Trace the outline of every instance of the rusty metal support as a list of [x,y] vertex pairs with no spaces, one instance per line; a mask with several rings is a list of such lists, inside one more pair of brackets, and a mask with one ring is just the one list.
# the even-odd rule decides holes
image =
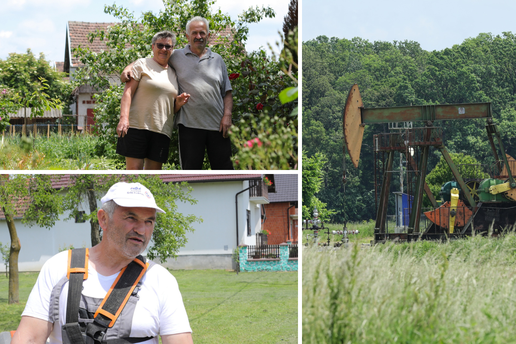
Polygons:
[[[426,182],[425,180],[424,185],[424,189],[425,193],[429,199],[429,200],[434,208],[437,208],[438,206],[434,196],[433,195]],[[416,176],[418,176],[417,167],[417,165],[413,158],[409,155],[411,154],[407,154],[407,162],[408,160],[412,167],[416,172]]]
[[417,177],[415,193],[414,194],[414,202],[411,211],[409,219],[408,233],[419,232],[419,226],[421,210],[422,206],[423,186],[425,182],[427,165],[428,162],[429,146],[422,146],[422,154],[419,167],[419,173]]
[[362,124],[383,123],[417,121],[453,120],[462,119],[491,118],[491,103],[469,103],[467,104],[457,104],[437,105],[415,106],[394,107],[386,108],[361,108]]
[[[495,135],[499,144],[499,147],[501,151],[502,158],[504,165],[507,169],[508,177],[509,181],[509,185],[512,189],[516,188],[516,183],[513,176],[512,175],[505,151],[503,143],[498,132],[496,128],[496,124],[493,123],[492,119],[488,119],[486,127],[488,134],[491,143],[492,139],[491,135]],[[495,150],[493,146],[493,150],[495,153],[495,158],[496,156],[496,148]],[[499,167],[500,169],[500,175],[501,173],[501,167]]]
[[461,176],[457,168],[453,162],[447,150],[444,146],[439,146],[441,147],[438,147],[446,161],[452,172],[452,173],[459,184],[469,204],[472,208],[476,208],[476,203],[473,198],[469,190]]
[[501,165],[497,150],[493,139],[493,125],[489,124],[489,120],[488,119],[488,124],[486,124],[486,129],[488,137],[489,142],[493,152],[496,164],[498,171],[498,175],[502,175],[502,165]]
[[392,166],[394,158],[394,151],[388,152],[387,165],[383,175],[383,178],[379,204],[377,209],[377,213],[375,229],[375,233],[385,233],[385,224],[387,213],[389,192],[392,173]]

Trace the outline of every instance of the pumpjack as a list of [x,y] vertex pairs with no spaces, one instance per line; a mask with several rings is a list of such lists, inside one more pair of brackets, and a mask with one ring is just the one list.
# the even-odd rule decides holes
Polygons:
[[[479,103],[373,108],[364,108],[358,85],[354,84],[350,89],[343,114],[344,152],[344,162],[347,151],[354,166],[358,167],[365,125],[369,124],[422,122],[422,126],[401,125],[387,133],[373,135],[373,140],[375,167],[375,183],[376,217],[374,240],[378,242],[389,240],[404,240],[457,238],[476,233],[496,235],[512,226],[516,223],[516,183],[510,169],[516,170],[516,161],[510,160],[507,156],[496,125],[493,120],[491,103]],[[435,121],[452,120],[470,120],[473,119],[485,119],[487,135],[494,157],[495,165],[491,173],[480,170],[474,177],[463,178],[444,144],[442,127],[434,126]],[[409,206],[404,210],[408,218],[408,225],[402,230],[389,230],[387,224],[387,212],[392,176],[394,155],[396,151],[405,156],[407,168],[407,187],[410,193]],[[438,203],[425,181],[429,157],[430,146],[438,149],[452,172],[454,179],[441,187],[442,204]],[[425,212],[422,207],[424,193],[433,207]],[[344,170],[344,184],[346,181],[346,171]]]

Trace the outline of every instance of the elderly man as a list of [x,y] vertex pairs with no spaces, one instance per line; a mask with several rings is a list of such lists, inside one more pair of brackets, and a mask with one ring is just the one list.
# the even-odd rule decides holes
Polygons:
[[[194,17],[186,24],[186,36],[189,43],[185,48],[174,51],[169,60],[169,65],[175,69],[179,87],[179,93],[186,93],[191,95],[190,99],[182,108],[176,120],[179,130],[179,144],[181,167],[186,170],[201,170],[206,149],[212,170],[233,170],[231,159],[231,144],[227,134],[228,130],[232,123],[232,90],[225,64],[220,55],[211,51],[207,46],[210,37],[208,20],[201,17]],[[132,64],[123,71],[121,79],[124,82],[130,80]]]
[[[147,188],[138,183],[115,183],[101,200],[103,205],[97,214],[103,233],[102,242],[90,249],[81,249],[57,254],[46,262],[29,297],[18,328],[11,343],[45,343],[48,337],[50,343],[157,343],[159,334],[163,344],[193,344],[189,322],[175,278],[164,268],[152,262],[148,262],[140,255],[146,248],[151,238],[156,220],[156,212],[165,213],[156,204],[153,196]],[[78,252],[82,254],[82,264],[77,264]],[[131,278],[131,284],[120,283]],[[78,283],[73,279],[81,273]],[[116,312],[109,309],[114,303]],[[103,326],[104,317],[109,318]],[[68,320],[75,318],[75,323]]]

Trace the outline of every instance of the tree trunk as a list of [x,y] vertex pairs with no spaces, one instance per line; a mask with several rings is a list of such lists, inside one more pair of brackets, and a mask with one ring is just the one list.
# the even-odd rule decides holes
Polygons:
[[18,259],[21,246],[17,233],[15,225],[13,220],[12,215],[5,212],[5,208],[3,208],[11,239],[10,253],[9,262],[9,281],[8,300],[8,304],[19,303],[19,284],[18,263]]
[[22,129],[22,136],[26,136],[26,131],[27,119],[26,115],[27,109],[25,106],[24,111],[24,123]]
[[[92,247],[96,245],[101,242],[100,233],[100,227],[98,221],[94,221],[93,219],[90,220],[91,232],[91,243]],[[90,214],[94,214],[96,212],[97,208],[97,201],[94,188],[93,186],[93,182],[91,182],[91,184],[88,188],[87,192],[90,211]]]

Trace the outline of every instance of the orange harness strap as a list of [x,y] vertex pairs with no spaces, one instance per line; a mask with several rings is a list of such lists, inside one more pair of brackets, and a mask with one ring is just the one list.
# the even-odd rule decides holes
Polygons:
[[[96,342],[102,341],[108,327],[112,327],[121,313],[130,297],[149,266],[144,257],[139,255],[121,271],[97,310],[94,316],[94,321],[87,326],[85,334]],[[72,327],[68,322],[68,315],[73,313],[77,317],[79,302],[77,295],[80,297],[82,290],[82,281],[87,278],[89,253],[87,249],[75,249],[69,251],[68,278],[72,278],[70,282],[69,290],[76,289],[73,293],[76,298],[68,296],[68,304],[73,303],[75,308],[69,314],[67,310],[67,322],[62,328]],[[79,338],[80,332],[76,332],[79,328],[76,318],[72,328],[68,332],[69,338],[76,338],[70,341],[73,343],[84,343],[83,338]],[[151,339],[149,338],[136,338],[129,343],[135,343]],[[79,281],[81,288],[72,288],[73,284],[77,284]],[[79,277],[77,282],[71,283],[75,276]],[[76,301],[69,302],[74,299]],[[125,343],[129,342],[121,340]]]

